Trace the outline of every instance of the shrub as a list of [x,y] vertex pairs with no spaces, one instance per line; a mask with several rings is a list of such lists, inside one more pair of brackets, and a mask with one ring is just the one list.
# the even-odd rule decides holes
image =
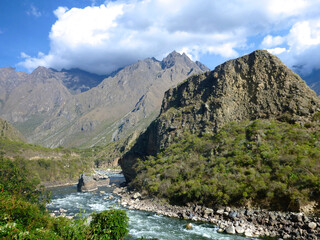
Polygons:
[[93,219],[90,224],[90,231],[89,235],[91,240],[92,239],[119,240],[124,238],[128,233],[128,218],[124,210],[116,209],[112,209],[110,210],[92,214]]

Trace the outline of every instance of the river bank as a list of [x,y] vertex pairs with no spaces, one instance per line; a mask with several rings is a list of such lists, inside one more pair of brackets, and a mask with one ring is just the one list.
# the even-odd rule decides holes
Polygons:
[[126,187],[121,188],[116,188],[113,193],[121,197],[118,202],[124,207],[131,209],[152,212],[165,216],[183,219],[187,220],[207,222],[217,225],[219,228],[218,232],[224,232],[230,234],[236,234],[243,235],[247,237],[266,237],[288,239],[320,239],[320,218],[312,216],[308,216],[303,213],[283,212],[269,211],[257,209],[235,208],[226,207],[217,209],[212,209],[196,205],[184,206],[186,207],[165,204],[156,199],[144,198],[137,192],[129,192]]
[[[70,186],[78,184],[79,178],[78,176],[77,178],[71,179],[67,179],[58,181],[58,180],[47,182],[43,182],[40,184],[46,188],[54,188],[59,187]],[[90,175],[100,174],[102,173],[107,175],[120,174],[121,174],[122,170],[118,168],[108,168],[106,169],[94,169],[92,173]]]

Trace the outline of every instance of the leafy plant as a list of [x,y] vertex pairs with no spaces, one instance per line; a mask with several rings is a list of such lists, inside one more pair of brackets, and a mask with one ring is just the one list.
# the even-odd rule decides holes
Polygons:
[[123,239],[128,233],[128,218],[124,210],[116,209],[112,209],[110,210],[92,214],[93,219],[90,224],[90,239],[95,239],[116,240]]

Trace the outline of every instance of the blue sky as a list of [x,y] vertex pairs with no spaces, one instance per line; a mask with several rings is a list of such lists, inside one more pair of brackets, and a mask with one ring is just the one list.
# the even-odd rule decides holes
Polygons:
[[117,1],[89,0],[0,0],[0,67],[11,66],[24,71],[31,71],[39,65],[59,69],[78,68],[100,74],[104,74],[147,57],[155,57],[160,60],[174,50],[188,54],[194,60],[198,60],[205,64],[212,69],[217,65],[229,59],[237,57],[257,49],[268,49],[271,53],[275,54],[290,67],[299,66],[302,73],[307,74],[316,69],[320,69],[320,0],[314,0],[214,0],[121,0]]

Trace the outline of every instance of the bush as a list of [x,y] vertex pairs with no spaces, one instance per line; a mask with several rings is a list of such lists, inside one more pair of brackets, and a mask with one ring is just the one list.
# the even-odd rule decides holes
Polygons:
[[128,218],[124,210],[116,209],[112,209],[110,210],[92,214],[93,219],[90,224],[90,239],[96,239],[115,240],[119,240],[124,238],[128,233]]

